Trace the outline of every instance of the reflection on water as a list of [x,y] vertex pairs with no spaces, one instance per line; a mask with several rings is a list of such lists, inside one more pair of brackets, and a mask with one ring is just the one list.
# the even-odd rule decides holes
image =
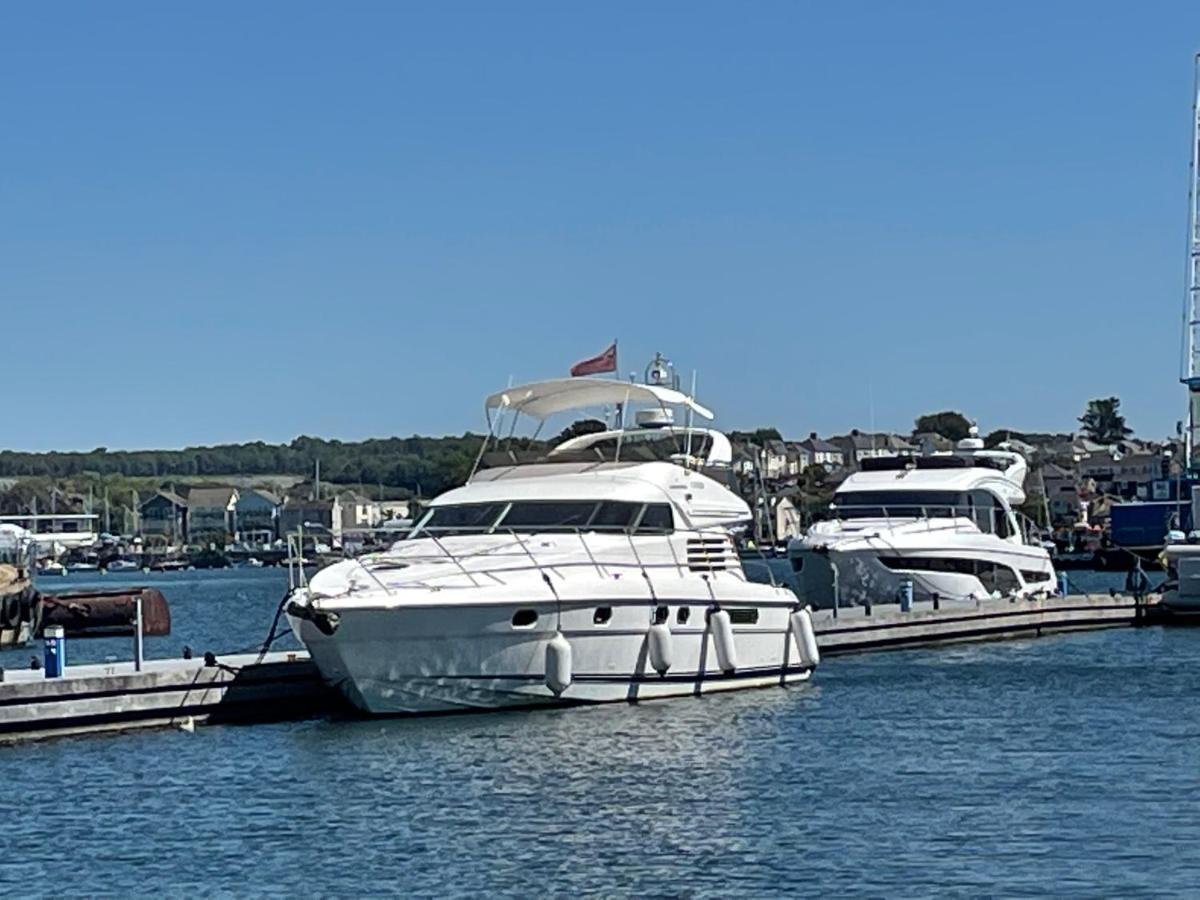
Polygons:
[[44,893],[47,872],[58,872],[75,894],[182,893],[357,895],[577,894],[723,897],[1053,893],[1057,895],[1191,894],[1200,879],[1200,714],[1195,689],[1200,630],[1127,629],[1079,635],[831,659],[805,685],[637,705],[391,720],[328,720],[65,740],[0,749],[8,785],[0,885],[8,894]]

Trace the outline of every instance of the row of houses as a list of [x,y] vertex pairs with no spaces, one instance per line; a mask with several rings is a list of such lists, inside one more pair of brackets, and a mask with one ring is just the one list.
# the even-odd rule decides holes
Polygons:
[[734,465],[740,473],[749,475],[756,470],[769,480],[795,477],[811,466],[818,465],[829,471],[857,468],[864,459],[894,455],[898,453],[919,453],[952,449],[952,442],[938,434],[920,434],[910,438],[884,432],[863,432],[856,429],[845,435],[822,439],[814,432],[802,441],[769,440],[762,445],[746,444],[736,448]]
[[1037,480],[1029,486],[1031,490],[1044,493],[1051,518],[1056,524],[1096,523],[1100,512],[1114,501],[1165,501],[1173,498],[1183,471],[1184,461],[1181,444],[1173,441],[1162,444],[1130,439],[1105,446],[1079,437],[1070,448],[1070,455],[1060,454],[1056,460],[1046,460],[1038,468]]
[[[1051,520],[1058,525],[1092,521],[1114,501],[1171,499],[1183,464],[1182,446],[1177,442],[1158,443],[1129,438],[1106,446],[1079,435],[1045,435],[1046,440],[1033,444],[1017,439],[1007,441],[1033,464],[1025,487],[1030,495],[1044,495]],[[927,453],[951,450],[954,442],[933,432],[910,436],[853,430],[848,434],[822,439],[815,432],[802,441],[769,440],[761,444],[747,443],[735,447],[734,465],[739,473],[772,481],[787,481],[815,464],[836,475],[855,471],[865,459],[905,453]]]
[[163,537],[173,542],[244,541],[254,543],[269,543],[301,528],[328,531],[338,544],[346,533],[375,529],[388,520],[407,519],[410,505],[405,501],[373,501],[353,492],[345,492],[321,499],[290,496],[281,499],[265,489],[205,486],[179,490],[161,489],[139,505],[140,530],[143,535]]

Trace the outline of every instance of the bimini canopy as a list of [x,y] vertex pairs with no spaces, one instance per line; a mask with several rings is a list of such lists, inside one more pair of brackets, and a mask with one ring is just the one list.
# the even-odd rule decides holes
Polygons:
[[588,407],[629,403],[644,403],[659,406],[682,406],[707,419],[715,418],[713,413],[681,392],[665,387],[594,378],[565,378],[532,383],[506,389],[488,397],[485,404],[489,415],[492,409],[510,410],[524,414],[540,421],[563,411]]

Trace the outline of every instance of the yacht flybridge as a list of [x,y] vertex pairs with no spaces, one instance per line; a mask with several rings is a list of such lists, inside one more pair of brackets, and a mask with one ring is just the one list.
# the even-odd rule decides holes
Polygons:
[[918,456],[896,456],[862,460],[861,470],[847,478],[834,495],[832,520],[817,523],[788,547],[801,596],[832,597],[837,605],[862,605],[895,602],[909,582],[917,599],[974,601],[999,596],[1028,597],[1055,592],[1055,573],[1047,550],[1023,527],[1025,521],[1013,509],[1025,500],[1023,484],[1028,464],[1020,454],[1004,446],[988,451],[974,431],[952,451]]
[[[388,550],[329,566],[293,592],[286,607],[290,622],[324,677],[365,713],[392,714],[661,698],[804,681],[820,660],[810,618],[789,588],[747,580],[732,539],[752,517],[748,505],[726,486],[732,451],[724,434],[689,424],[712,413],[672,386],[574,377],[513,387],[486,398],[491,435],[499,434],[503,417],[523,415],[540,423],[559,413],[600,406],[617,411],[610,427],[566,440],[539,456],[498,447],[484,452],[467,483],[436,498],[408,536]],[[687,414],[689,425],[675,425],[676,409]]]

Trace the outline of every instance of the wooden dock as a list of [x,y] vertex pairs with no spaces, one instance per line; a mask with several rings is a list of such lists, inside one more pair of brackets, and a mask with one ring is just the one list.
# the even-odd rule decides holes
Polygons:
[[[139,673],[131,662],[68,667],[63,678],[48,679],[42,670],[5,670],[0,684],[0,743],[59,735],[172,726],[188,728],[205,723],[248,723],[305,718],[344,709],[339,699],[323,683],[305,652],[273,652],[260,661],[256,655],[219,657],[215,666],[199,660],[147,660]],[[894,606],[817,611],[812,616],[823,656],[908,647],[1037,636],[1052,633],[1161,623],[1157,598],[1105,595],[1079,595],[1027,601],[989,600],[972,604],[944,603],[937,610],[928,602],[915,603],[907,613]]]

